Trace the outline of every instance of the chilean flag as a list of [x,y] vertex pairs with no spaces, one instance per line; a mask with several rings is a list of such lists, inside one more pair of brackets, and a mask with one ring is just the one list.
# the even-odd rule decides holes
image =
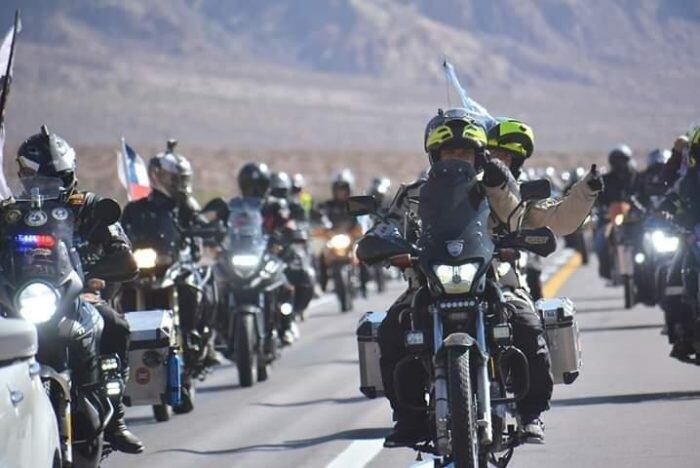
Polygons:
[[120,181],[127,191],[128,200],[132,201],[147,197],[150,193],[151,189],[147,169],[143,159],[136,153],[134,149],[127,144],[123,137],[121,140],[121,151],[119,154],[118,171]]

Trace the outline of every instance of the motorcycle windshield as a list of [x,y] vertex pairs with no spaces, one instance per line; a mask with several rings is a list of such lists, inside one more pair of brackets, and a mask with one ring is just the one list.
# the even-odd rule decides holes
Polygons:
[[39,197],[43,200],[53,200],[58,199],[67,192],[61,179],[54,177],[36,176],[24,177],[19,180],[12,183],[10,187],[13,197],[17,201],[30,201]]
[[231,200],[229,204],[230,212],[228,222],[228,236],[230,242],[235,243],[242,241],[260,240],[264,238],[263,225],[263,220],[261,212],[262,206],[261,200],[256,198],[239,198]]
[[475,172],[471,165],[461,161],[447,160],[434,165],[426,182],[421,189],[420,194],[419,214],[422,230],[418,245],[421,252],[420,257],[428,265],[440,263],[459,264],[468,260],[479,261],[482,265],[489,261],[492,255],[494,246],[487,228],[490,210],[484,196],[481,194]]

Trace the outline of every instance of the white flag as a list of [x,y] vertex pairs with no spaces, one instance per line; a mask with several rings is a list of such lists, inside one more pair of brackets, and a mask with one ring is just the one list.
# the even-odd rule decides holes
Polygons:
[[6,181],[3,168],[4,152],[4,145],[6,135],[4,121],[4,113],[5,111],[14,62],[13,60],[15,39],[17,34],[21,29],[21,24],[19,18],[19,12],[15,17],[15,22],[6,35],[0,47],[0,86],[0,125],[0,195],[3,199],[9,197],[11,193]]

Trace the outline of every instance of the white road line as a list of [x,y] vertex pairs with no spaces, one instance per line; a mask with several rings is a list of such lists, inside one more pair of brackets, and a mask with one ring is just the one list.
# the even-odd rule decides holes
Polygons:
[[384,441],[383,439],[371,439],[369,440],[359,440],[353,442],[333,460],[328,464],[326,468],[357,468],[366,466],[382,449]]

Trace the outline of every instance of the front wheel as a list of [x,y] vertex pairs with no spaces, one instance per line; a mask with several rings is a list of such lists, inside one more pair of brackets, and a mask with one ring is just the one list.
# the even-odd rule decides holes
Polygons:
[[155,418],[157,422],[166,422],[170,420],[172,411],[169,405],[165,404],[161,404],[159,405],[154,405],[152,406],[154,418]]
[[[341,312],[347,312],[353,309],[352,273],[352,268],[342,265],[334,265],[333,270],[333,278],[335,291],[341,306]],[[348,272],[347,276],[343,273]]]
[[631,275],[625,275],[623,280],[624,282],[624,305],[625,309],[631,309],[635,304],[635,289],[634,280]]
[[258,375],[259,365],[258,367],[257,337],[255,323],[255,317],[249,314],[245,314],[240,318],[240,322],[236,332],[236,362],[239,375],[239,380],[242,387],[251,387],[258,379]]
[[476,421],[476,402],[473,394],[470,373],[469,350],[464,348],[450,348],[448,352],[448,401],[450,413],[450,419],[452,454],[455,468],[479,468],[479,450]]
[[102,460],[104,443],[102,435],[100,435],[82,443],[76,444],[73,445],[73,468],[98,468],[101,464]]

